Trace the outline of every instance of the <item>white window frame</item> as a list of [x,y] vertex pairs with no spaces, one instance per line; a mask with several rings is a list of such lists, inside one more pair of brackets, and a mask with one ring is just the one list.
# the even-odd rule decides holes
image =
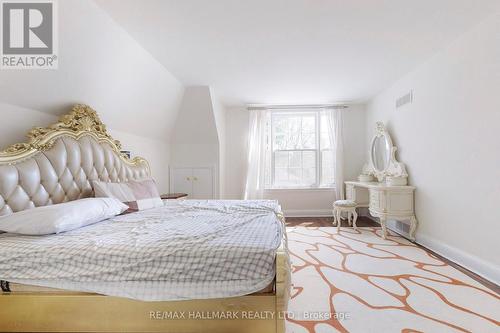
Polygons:
[[[321,144],[321,110],[310,110],[304,109],[302,110],[287,110],[271,111],[269,124],[268,125],[268,129],[269,137],[268,135],[270,162],[270,184],[266,184],[266,189],[270,190],[289,189],[331,189],[335,188],[335,183],[327,184],[322,184],[321,182],[323,174],[322,165],[322,152],[331,150],[332,149],[322,149]],[[311,113],[315,115],[315,120],[316,136],[315,134],[316,145],[316,149],[274,149],[274,132],[273,119],[275,115],[284,116],[288,115],[292,117],[306,114]],[[302,185],[285,186],[275,185],[275,152],[306,152],[308,151],[312,151],[316,153],[316,182],[310,186]]]

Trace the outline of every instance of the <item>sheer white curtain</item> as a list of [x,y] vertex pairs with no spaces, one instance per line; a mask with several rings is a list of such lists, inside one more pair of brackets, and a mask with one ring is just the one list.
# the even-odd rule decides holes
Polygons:
[[343,135],[343,113],[342,109],[327,109],[323,111],[327,119],[328,130],[330,142],[330,147],[332,147],[333,157],[333,164],[332,166],[334,174],[335,184],[336,200],[340,200],[345,198],[344,193],[344,158]]
[[268,164],[268,155],[266,151],[267,143],[267,123],[269,112],[268,110],[250,110],[249,136],[248,143],[248,150],[247,173],[244,199],[262,199],[264,195],[266,168]]

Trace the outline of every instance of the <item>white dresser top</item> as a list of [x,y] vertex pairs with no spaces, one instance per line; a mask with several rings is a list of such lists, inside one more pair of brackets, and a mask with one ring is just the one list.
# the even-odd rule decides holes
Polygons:
[[387,185],[383,182],[370,182],[350,181],[346,181],[345,184],[348,184],[360,187],[369,188],[374,188],[392,190],[398,190],[396,189],[404,190],[402,189],[409,190],[415,190],[416,188],[415,186],[407,185]]

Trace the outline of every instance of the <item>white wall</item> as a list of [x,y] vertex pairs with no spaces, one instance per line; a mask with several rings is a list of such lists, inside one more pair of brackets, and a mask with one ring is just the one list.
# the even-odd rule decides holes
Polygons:
[[148,159],[161,191],[168,191],[168,170],[170,149],[168,142],[178,111],[184,90],[183,85],[162,65],[145,50],[118,25],[103,10],[90,0],[67,0],[58,2],[59,36],[59,68],[55,70],[0,70],[0,146],[4,147],[13,143],[25,141],[24,135],[31,127],[48,125],[57,120],[58,116],[68,112],[73,104],[80,103],[88,104],[95,109],[112,134],[123,143],[124,149],[131,150],[134,155],[140,155]]
[[182,144],[174,143],[170,145],[171,149],[171,158],[170,165],[176,167],[217,167],[218,161],[219,148],[218,144]]
[[240,108],[229,108],[226,112],[226,156],[225,160],[226,170],[226,179],[225,194],[227,199],[243,199],[246,178],[247,162],[247,147],[249,119],[249,115],[247,109],[242,107]]
[[204,144],[209,143],[218,144],[218,137],[210,90],[209,86],[192,86],[186,88],[183,95],[179,113],[176,119],[174,129],[171,138],[171,143],[188,144]]
[[[168,175],[169,149],[162,140],[152,139],[108,128],[109,134],[115,139],[120,141],[124,150],[130,150],[133,156],[140,156],[146,158],[150,164],[153,177],[156,181],[160,191],[164,192],[168,191]],[[0,113],[1,117],[0,126],[0,150],[3,150],[12,144],[26,141],[26,135],[30,129],[36,126],[48,126],[57,121],[58,117],[34,110],[23,108],[18,106],[0,103]]]
[[110,135],[121,142],[123,150],[131,151],[131,158],[138,156],[145,158],[149,163],[151,170],[152,176],[156,183],[161,194],[162,193],[169,193],[169,170],[170,146],[165,141],[141,136],[111,129],[107,129]]
[[13,144],[27,141],[26,140],[26,135],[33,127],[38,126],[42,127],[47,126],[57,121],[57,117],[46,113],[17,106],[3,103],[0,102],[0,150],[2,150]]
[[[500,284],[500,260],[498,242],[500,227],[497,214],[500,202],[500,103],[498,97],[500,86],[500,15],[496,14],[459,38],[417,69],[377,96],[368,107],[367,132],[372,134],[375,121],[385,121],[399,150],[399,159],[407,165],[411,183],[416,186],[416,212],[419,223],[417,241],[495,282]],[[414,93],[414,103],[395,110],[395,99],[412,89]]]
[[88,104],[98,111],[104,123],[118,130],[142,136],[168,140],[176,117],[183,92],[183,86],[171,73],[133,39],[100,8],[92,0],[58,0],[59,40],[59,68],[55,70],[0,70],[0,102],[40,111],[59,116],[74,104],[79,103]]
[[368,160],[368,149],[366,143],[367,139],[366,126],[366,109],[365,105],[358,104],[349,106],[349,108],[343,111],[344,125],[343,131],[344,133],[344,176],[346,180],[356,180],[361,171],[363,166]]
[[[243,199],[247,165],[249,112],[244,108],[231,108],[226,111],[226,183],[225,190],[227,199]],[[266,198],[278,200],[287,216],[301,216],[330,215],[332,203],[335,199],[335,194],[333,190],[318,189],[304,190],[274,190],[266,191]],[[360,172],[366,158],[365,110],[363,105],[353,105],[344,111],[345,179],[355,179]]]
[[220,186],[219,182],[220,174],[220,155],[219,134],[217,126],[216,115],[212,99],[210,87],[206,86],[192,86],[185,89],[180,109],[171,138],[171,167],[213,167],[215,174],[215,197],[220,198]]
[[218,174],[219,192],[219,199],[226,199],[225,186],[227,169],[225,164],[226,154],[226,111],[225,107],[221,103],[219,98],[212,88],[210,89],[213,111],[217,130],[218,140],[218,155],[219,159],[218,162],[219,170]]

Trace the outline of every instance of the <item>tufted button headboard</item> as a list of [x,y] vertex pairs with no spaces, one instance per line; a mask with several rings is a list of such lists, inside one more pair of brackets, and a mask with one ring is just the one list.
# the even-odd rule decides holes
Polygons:
[[112,138],[107,134],[105,125],[101,122],[96,112],[86,105],[76,105],[69,114],[61,117],[59,122],[46,128],[34,128],[28,135],[29,143],[16,144],[0,152],[0,216],[32,208],[65,202],[93,196],[91,181],[96,180],[116,182],[145,179],[151,177],[149,165],[146,160],[139,158],[129,159],[120,152],[120,143]]

